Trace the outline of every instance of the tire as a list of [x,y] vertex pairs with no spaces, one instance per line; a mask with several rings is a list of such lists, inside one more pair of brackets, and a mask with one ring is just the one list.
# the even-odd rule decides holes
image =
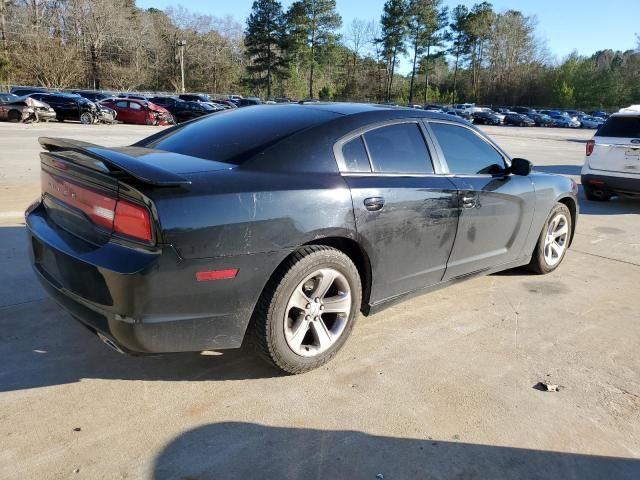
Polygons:
[[13,122],[20,122],[22,118],[22,117],[21,113],[15,110],[12,110],[8,112],[8,121]]
[[[336,249],[324,246],[306,246],[294,253],[278,270],[261,295],[252,318],[250,334],[255,351],[269,363],[284,372],[291,374],[304,373],[324,365],[334,357],[346,342],[350,335],[360,310],[362,293],[360,277],[357,269],[349,257]],[[313,294],[322,290],[322,279],[328,279],[336,272],[335,280],[326,280],[330,287],[321,300]],[[332,304],[341,312],[347,307],[349,312],[337,313],[322,313],[324,308]],[[296,299],[302,300],[303,309],[296,307]],[[322,272],[329,273],[325,276],[313,276]],[[320,336],[325,339],[324,346]],[[329,298],[336,299],[330,303]],[[317,332],[325,332],[321,336]]]
[[587,199],[591,201],[605,202],[611,200],[612,194],[600,189],[595,188],[590,185],[583,185],[584,192]]
[[80,122],[85,125],[93,124],[94,122],[94,118],[92,114],[88,112],[83,112],[80,117]]
[[[571,214],[567,206],[561,203],[557,203],[552,209],[544,225],[535,248],[528,268],[535,273],[540,274],[547,274],[552,272],[557,269],[564,259],[573,233],[573,226]],[[562,236],[558,233],[562,231],[565,232]],[[555,223],[558,218],[561,222]],[[562,221],[567,229],[565,230]]]

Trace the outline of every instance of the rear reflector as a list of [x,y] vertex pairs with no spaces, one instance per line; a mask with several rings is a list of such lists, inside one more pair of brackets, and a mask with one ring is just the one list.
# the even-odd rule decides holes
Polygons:
[[588,140],[586,144],[586,156],[590,156],[593,152],[595,147],[595,141],[593,140]]
[[228,269],[226,270],[203,271],[196,273],[196,280],[199,282],[229,279],[235,278],[237,276],[239,269]]

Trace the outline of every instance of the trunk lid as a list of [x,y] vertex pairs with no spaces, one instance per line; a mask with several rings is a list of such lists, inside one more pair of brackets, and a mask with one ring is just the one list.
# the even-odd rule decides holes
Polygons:
[[50,221],[65,230],[95,245],[102,245],[115,235],[124,240],[151,246],[157,242],[159,234],[155,208],[152,202],[144,193],[154,189],[183,189],[192,182],[187,175],[230,168],[228,164],[139,147],[127,147],[108,149],[84,142],[64,139],[41,138],[40,142],[47,151],[41,153],[42,200]]

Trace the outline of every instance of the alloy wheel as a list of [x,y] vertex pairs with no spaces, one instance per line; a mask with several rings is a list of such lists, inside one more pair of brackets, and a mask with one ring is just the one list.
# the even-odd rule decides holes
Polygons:
[[561,260],[567,247],[569,235],[569,224],[566,216],[562,213],[559,213],[553,217],[548,226],[545,238],[544,247],[544,254],[545,262],[550,266],[556,266]]
[[340,338],[344,331],[348,321],[351,309],[351,290],[348,282],[343,274],[333,268],[322,268],[312,273],[296,286],[285,309],[284,330],[286,342],[293,352],[304,357],[311,357],[319,355],[327,350]]

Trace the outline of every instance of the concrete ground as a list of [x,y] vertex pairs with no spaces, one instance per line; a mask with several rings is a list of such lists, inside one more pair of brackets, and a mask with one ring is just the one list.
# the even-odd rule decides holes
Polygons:
[[[545,278],[519,270],[477,279],[412,300],[368,318],[361,318],[343,352],[326,367],[302,376],[281,376],[243,350],[208,355],[184,354],[157,359],[123,357],[106,348],[44,295],[29,268],[21,212],[38,193],[38,135],[65,136],[106,145],[127,144],[157,130],[153,127],[60,125],[0,125],[0,479],[252,479],[499,479],[640,479],[640,218],[640,202],[616,199],[599,205],[583,198],[575,243],[560,269]],[[494,127],[485,130],[512,155],[529,158],[543,171],[578,177],[588,131],[553,129]],[[532,388],[540,381],[562,386],[556,394]]]

